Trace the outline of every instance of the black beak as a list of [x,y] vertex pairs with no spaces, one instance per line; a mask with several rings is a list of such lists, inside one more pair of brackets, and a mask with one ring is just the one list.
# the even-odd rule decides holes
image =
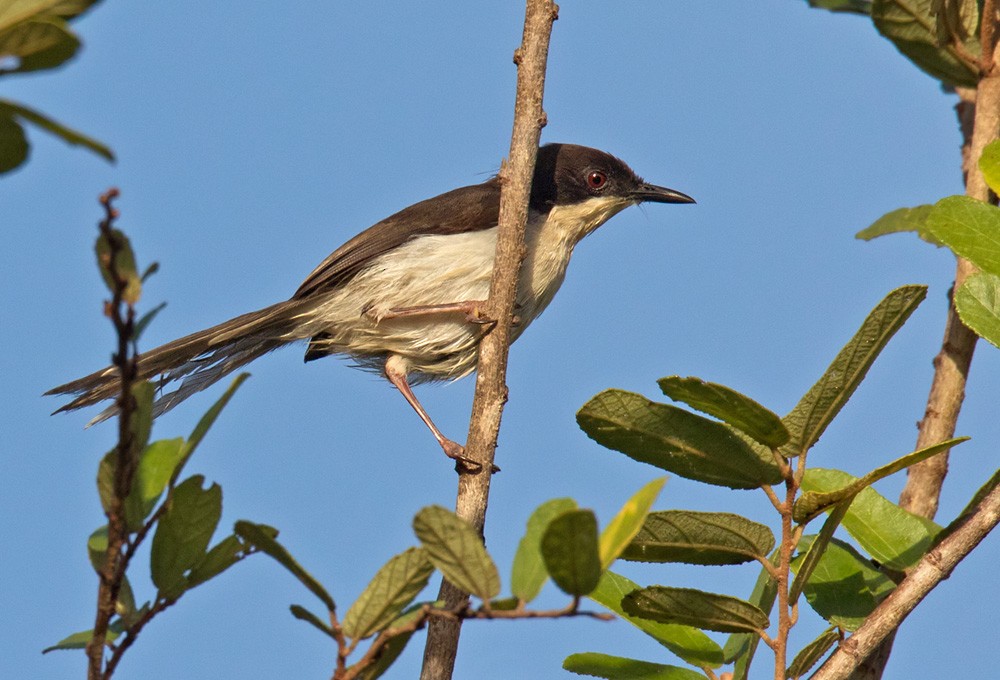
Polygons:
[[631,192],[631,198],[638,202],[679,203],[695,203],[696,201],[691,197],[683,193],[667,188],[644,183],[639,185],[636,189]]

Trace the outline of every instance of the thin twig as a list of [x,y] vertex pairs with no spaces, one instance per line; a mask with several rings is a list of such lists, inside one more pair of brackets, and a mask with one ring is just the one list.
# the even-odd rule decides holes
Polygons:
[[106,514],[108,519],[108,546],[100,573],[96,616],[91,639],[87,646],[88,680],[109,679],[113,669],[102,668],[108,628],[114,614],[127,563],[123,550],[128,538],[124,502],[131,488],[135,469],[135,455],[131,422],[136,406],[132,390],[136,377],[136,360],[131,348],[134,331],[135,314],[132,305],[123,303],[128,280],[117,268],[117,258],[125,247],[120,234],[113,229],[113,222],[119,215],[112,202],[118,195],[117,189],[111,189],[99,198],[106,215],[98,227],[108,246],[108,261],[104,264],[112,283],[112,299],[105,303],[105,313],[112,321],[117,337],[117,350],[113,357],[113,364],[119,369],[120,387],[117,403],[119,414],[119,431],[115,454],[113,489]]
[[[465,456],[481,465],[478,472],[460,469],[455,512],[482,533],[484,524],[501,415],[507,396],[505,377],[518,274],[524,254],[524,235],[531,184],[544,113],[542,106],[546,63],[552,26],[559,8],[550,0],[527,0],[522,44],[514,54],[518,72],[513,131],[508,161],[500,169],[501,195],[498,234],[490,296],[485,306],[485,314],[498,322],[480,344],[476,389]],[[421,680],[447,680],[452,675],[460,630],[460,621],[435,620],[428,631]],[[442,585],[439,597],[450,608],[466,602],[468,595],[446,581]]]

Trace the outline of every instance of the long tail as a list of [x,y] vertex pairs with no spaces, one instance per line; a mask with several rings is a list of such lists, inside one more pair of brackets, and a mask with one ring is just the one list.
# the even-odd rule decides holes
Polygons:
[[[154,404],[153,417],[166,412],[191,395],[208,387],[227,375],[257,358],[285,344],[302,339],[295,331],[302,325],[303,317],[316,303],[305,300],[289,300],[235,318],[218,325],[178,339],[139,355],[137,377],[141,380],[154,379],[161,393]],[[118,368],[110,366],[94,373],[49,390],[46,395],[79,395],[54,413],[78,409],[115,397],[120,389]],[[98,415],[90,424],[102,421],[114,415],[116,409],[112,406]],[[162,391],[166,386],[179,382],[173,391]]]

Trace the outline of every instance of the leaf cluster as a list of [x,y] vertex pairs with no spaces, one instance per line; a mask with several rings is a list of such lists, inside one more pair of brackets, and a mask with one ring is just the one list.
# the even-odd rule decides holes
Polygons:
[[[971,262],[980,270],[966,279],[954,292],[954,303],[963,323],[980,336],[995,346],[1000,347],[1000,208],[967,196],[945,197],[935,204],[899,209],[886,214],[869,227],[858,233],[858,237],[866,240],[896,232],[914,232],[924,240],[950,248],[955,254]],[[979,167],[989,187],[995,192],[1000,191],[1000,141],[995,141],[985,148],[979,160]]]
[[[255,549],[271,556],[319,599],[327,611],[321,616],[298,604],[290,605],[291,613],[332,639],[338,647],[335,679],[372,678],[380,677],[402,652],[410,638],[432,618],[481,619],[556,618],[570,616],[608,617],[579,609],[579,599],[588,595],[598,601],[609,600],[607,592],[620,578],[607,569],[634,541],[665,481],[657,478],[640,489],[600,532],[593,510],[579,508],[575,501],[563,497],[546,502],[531,514],[511,567],[510,596],[502,598],[499,570],[473,526],[441,506],[428,506],[415,515],[412,528],[419,544],[389,559],[341,618],[330,592],[298,562],[267,528],[246,521],[236,523],[236,535]],[[435,571],[479,601],[450,610],[437,601],[416,601]],[[572,599],[564,609],[544,611],[527,608],[549,579]],[[700,639],[694,630],[689,641],[678,631],[681,647],[696,655]],[[363,652],[358,648],[368,640]]]
[[[0,77],[58,68],[75,56],[82,44],[71,28],[68,22],[85,12],[100,0],[12,0],[0,4]],[[13,170],[26,161],[30,150],[23,124],[29,123],[58,137],[72,145],[81,145],[110,161],[114,161],[114,154],[106,145],[64,125],[24,105],[0,98],[0,174]]]
[[979,35],[981,4],[980,0],[807,0],[810,6],[837,12],[869,15],[876,30],[887,39],[906,57],[920,69],[940,81],[945,88],[964,87],[974,88],[982,76],[980,39]]
[[[731,513],[676,510],[651,512],[620,555],[621,559],[653,563],[678,562],[699,565],[733,565],[756,561],[762,566],[756,587],[747,599],[668,585],[641,586],[607,571],[590,597],[626,619],[692,667],[711,678],[725,664],[734,664],[733,678],[746,678],[759,641],[783,653],[802,598],[831,626],[780,671],[790,678],[803,676],[895,588],[896,580],[931,548],[942,527],[899,508],[870,487],[876,481],[963,442],[963,437],[907,454],[857,479],[841,471],[807,467],[808,454],[863,380],[878,355],[925,297],[924,286],[905,286],[891,292],[873,310],[816,383],[784,418],[731,388],[693,378],[670,377],[659,380],[662,393],[692,409],[657,402],[630,392],[609,389],[592,398],[577,414],[580,427],[597,442],[631,458],[699,482],[736,489],[762,489],[783,521],[780,540],[764,525]],[[563,667],[576,673],[612,679],[636,677],[693,678],[700,674],[691,668],[597,653],[568,656]],[[716,643],[705,631],[730,634],[725,644]],[[808,525],[826,514],[819,532],[806,534]],[[835,536],[842,527],[854,544]],[[784,500],[775,486],[784,485]]]

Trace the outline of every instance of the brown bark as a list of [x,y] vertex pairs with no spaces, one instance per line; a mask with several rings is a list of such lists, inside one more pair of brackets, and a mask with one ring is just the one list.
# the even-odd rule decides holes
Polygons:
[[[486,317],[497,320],[497,324],[481,343],[472,416],[465,455],[482,466],[478,471],[459,470],[456,513],[483,532],[500,421],[507,394],[505,376],[518,273],[524,254],[524,235],[531,184],[541,129],[545,121],[542,105],[547,55],[553,22],[557,19],[558,7],[550,0],[527,0],[523,40],[514,57],[518,72],[514,122],[509,157],[500,170],[501,196],[497,250],[489,299],[484,310]],[[462,619],[434,619],[429,626],[421,680],[446,680],[452,676]],[[451,609],[468,600],[468,595],[445,580],[438,597]]]

